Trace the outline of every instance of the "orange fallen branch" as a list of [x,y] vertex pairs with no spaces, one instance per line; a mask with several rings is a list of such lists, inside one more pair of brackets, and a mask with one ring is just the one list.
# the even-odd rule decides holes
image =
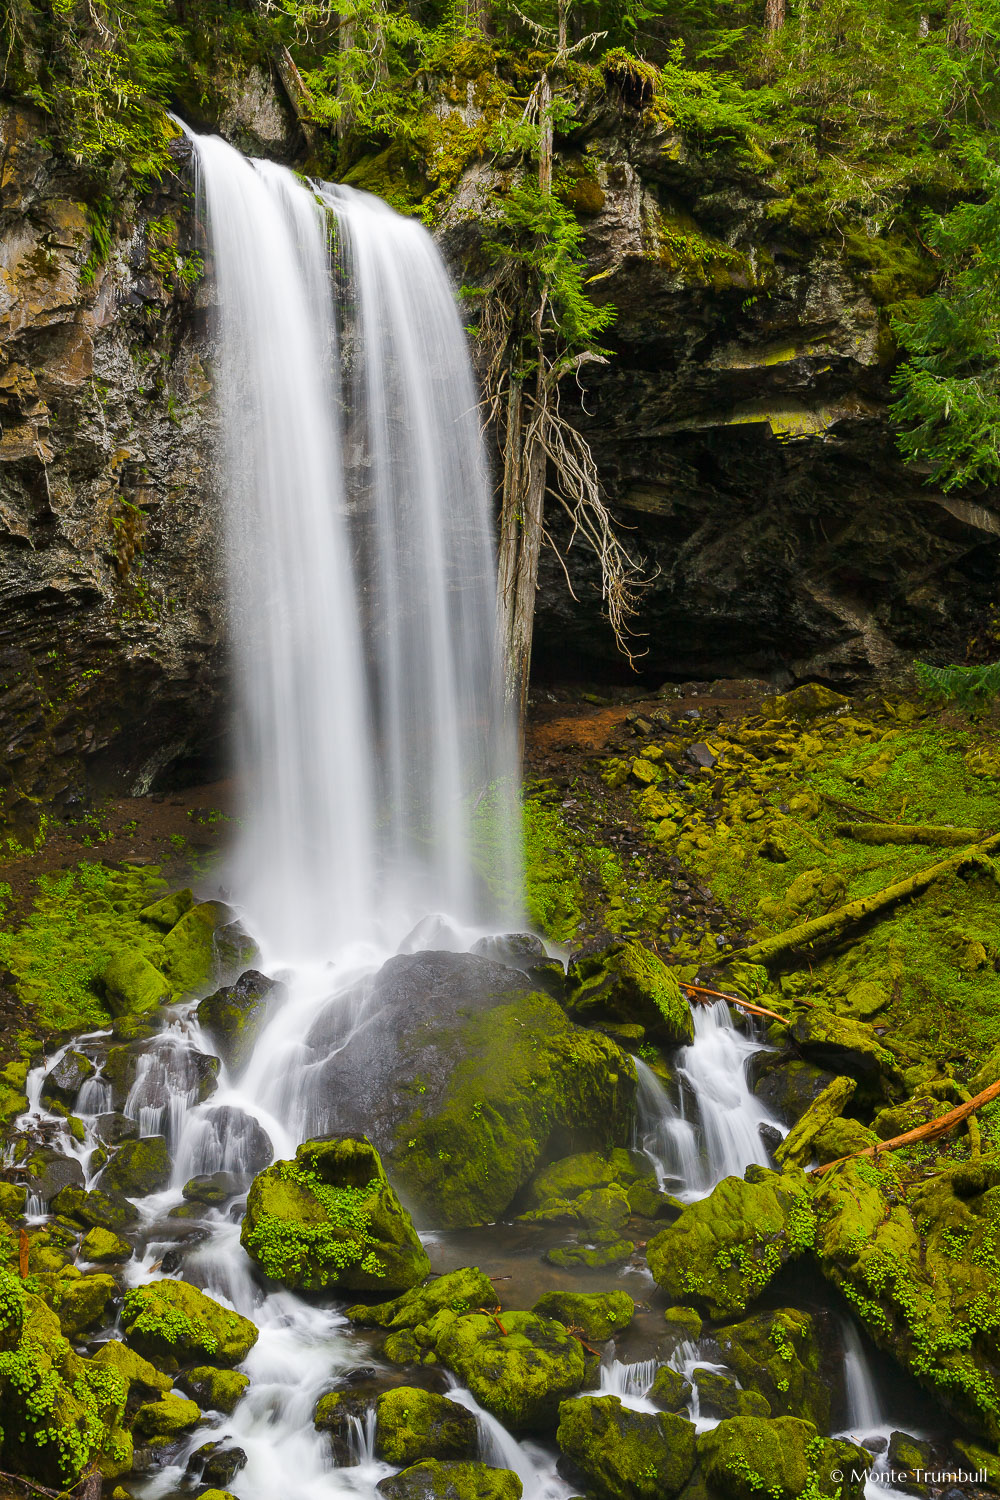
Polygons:
[[709,996],[726,1001],[731,1004],[735,1005],[753,1015],[767,1017],[778,1021],[784,1024],[788,1024],[787,1018],[769,1009],[755,1005],[736,996],[702,986],[680,981],[680,988],[692,994],[702,1002],[708,1004],[707,1000],[701,1001],[700,996]]
[[932,1140],[948,1132],[980,1108],[1000,1097],[1000,1079],[975,1097],[936,1119],[883,1142],[862,1149],[812,1169],[810,1175],[822,1175],[843,1162],[862,1157],[875,1157],[882,1152],[896,1149],[923,1140]]

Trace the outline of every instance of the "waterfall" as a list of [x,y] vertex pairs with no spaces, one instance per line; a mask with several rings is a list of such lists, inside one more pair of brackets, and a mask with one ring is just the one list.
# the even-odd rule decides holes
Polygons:
[[[393,951],[418,919],[438,911],[467,924],[499,916],[497,889],[504,890],[515,917],[516,863],[512,846],[513,743],[504,723],[495,657],[495,569],[474,382],[452,288],[429,233],[367,195],[325,185],[310,186],[284,167],[247,160],[219,138],[192,136],[217,297],[217,379],[222,419],[229,621],[239,695],[236,753],[243,804],[233,887],[269,964],[322,964],[349,951]],[[477,831],[485,835],[494,876],[493,901],[484,898],[474,856]]]
[[638,1145],[652,1158],[661,1187],[684,1199],[702,1197],[727,1175],[742,1176],[749,1164],[769,1165],[768,1154],[760,1133],[761,1124],[781,1128],[750,1091],[746,1067],[753,1054],[763,1049],[762,1045],[735,1028],[726,1001],[719,1000],[712,1005],[694,1007],[694,1043],[678,1052],[676,1069],[677,1099],[666,1090],[649,1067],[636,1058],[638,1078]]

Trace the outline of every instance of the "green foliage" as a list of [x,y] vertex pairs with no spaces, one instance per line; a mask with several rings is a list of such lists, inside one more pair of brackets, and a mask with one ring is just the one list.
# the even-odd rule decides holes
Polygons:
[[49,6],[32,0],[12,0],[0,25],[0,48],[7,61],[5,81],[49,116],[57,140],[68,156],[102,180],[113,163],[123,162],[136,180],[145,184],[158,177],[168,162],[167,144],[174,131],[163,110],[170,93],[180,35],[170,21],[166,0],[53,0]]
[[97,993],[95,978],[117,948],[136,948],[154,963],[162,959],[161,934],[138,918],[139,911],[167,887],[155,868],[116,870],[100,865],[83,864],[74,871],[39,878],[36,897],[30,916],[16,928],[0,932],[0,961],[14,973],[20,998],[43,1028],[55,1030],[88,1028],[107,1021],[107,1012]]
[[994,165],[982,163],[983,201],[961,203],[947,215],[929,222],[926,236],[945,267],[941,290],[898,316],[893,327],[909,359],[895,375],[896,416],[907,425],[899,439],[902,454],[926,469],[928,481],[947,490],[971,482],[995,482],[1000,472],[1000,173]]
[[924,693],[933,700],[953,702],[970,711],[985,709],[1000,693],[1000,662],[985,665],[936,667],[922,662],[914,662],[914,672],[918,683]]
[[371,1234],[370,1204],[384,1184],[375,1178],[362,1188],[333,1187],[297,1162],[281,1161],[269,1170],[282,1182],[303,1190],[320,1206],[324,1217],[313,1222],[290,1219],[263,1212],[244,1233],[244,1244],[268,1276],[280,1281],[297,1280],[307,1274],[314,1263],[318,1263],[335,1278],[337,1273],[354,1265],[377,1277],[383,1269],[373,1249],[377,1242]]
[[615,310],[609,306],[598,307],[585,291],[586,267],[582,246],[584,230],[572,212],[552,193],[540,188],[536,174],[528,173],[514,187],[494,196],[495,226],[492,236],[484,241],[484,251],[491,264],[506,261],[519,267],[527,306],[543,305],[561,347],[561,358],[567,358],[584,349],[598,351],[595,344],[600,334],[615,320]]

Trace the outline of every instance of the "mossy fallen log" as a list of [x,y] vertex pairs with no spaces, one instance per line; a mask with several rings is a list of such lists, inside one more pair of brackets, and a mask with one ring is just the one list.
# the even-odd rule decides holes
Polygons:
[[969,865],[989,864],[989,856],[1000,847],[1000,834],[993,835],[872,894],[855,900],[818,917],[809,919],[783,932],[764,939],[730,956],[731,960],[768,965],[790,953],[839,936],[844,931],[926,889],[936,881]]
[[897,844],[913,844],[947,846],[966,846],[981,842],[989,837],[988,830],[977,828],[947,827],[927,824],[861,823],[845,823],[836,824],[836,832],[839,836],[874,845]]
[[842,1163],[859,1157],[874,1157],[882,1152],[896,1149],[925,1140],[932,1140],[952,1130],[979,1109],[1000,1097],[1000,1079],[971,1099],[945,1114],[923,1125],[914,1128],[888,1140],[877,1143],[812,1169],[808,1176],[821,1176]]

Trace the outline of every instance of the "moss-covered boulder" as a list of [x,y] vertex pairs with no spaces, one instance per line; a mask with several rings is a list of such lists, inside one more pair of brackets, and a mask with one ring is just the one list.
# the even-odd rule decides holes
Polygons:
[[111,1275],[97,1274],[88,1276],[78,1276],[71,1280],[57,1280],[46,1297],[58,1315],[61,1330],[65,1337],[73,1341],[86,1331],[100,1328],[108,1319],[119,1288]]
[[320,1397],[314,1410],[313,1420],[315,1429],[327,1436],[336,1465],[347,1468],[359,1462],[359,1433],[365,1431],[375,1405],[376,1393],[372,1384],[366,1382],[359,1388],[333,1390]]
[[0,1070],[0,1127],[8,1125],[27,1109],[28,1101],[24,1090],[29,1069],[28,1061],[19,1059],[5,1064]]
[[232,985],[224,986],[200,1002],[197,1009],[198,1022],[212,1037],[215,1046],[230,1072],[239,1073],[247,1064],[267,1016],[268,998],[276,987],[275,981],[252,969],[242,974]]
[[402,1329],[430,1323],[437,1313],[447,1310],[458,1315],[482,1309],[493,1310],[500,1306],[493,1283],[479,1268],[461,1268],[436,1278],[426,1286],[416,1287],[397,1298],[375,1305],[360,1304],[347,1308],[347,1317],[362,1326]]
[[903,1081],[895,1056],[882,1043],[872,1027],[861,1021],[836,1014],[822,1006],[815,1006],[794,1021],[789,1033],[805,1059],[840,1076],[846,1075],[855,1079],[863,1096],[873,1099],[898,1097],[903,1088]]
[[196,902],[191,888],[185,888],[168,895],[142,908],[139,913],[139,920],[148,924],[162,932],[169,932],[192,907]]
[[118,1016],[149,1012],[171,997],[171,985],[160,970],[138,949],[125,949],[113,954],[99,972],[98,981],[103,990],[105,1002],[112,1015]]
[[207,1365],[199,1365],[183,1371],[177,1378],[177,1386],[204,1410],[216,1410],[230,1415],[250,1383],[248,1376],[235,1370],[215,1368]]
[[556,1292],[547,1293],[531,1309],[538,1317],[554,1319],[573,1331],[581,1334],[585,1339],[598,1342],[607,1340],[627,1328],[635,1315],[635,1302],[626,1292],[591,1293]]
[[840,1500],[861,1500],[870,1460],[862,1450],[849,1443],[822,1438],[813,1424],[790,1416],[774,1419],[736,1417],[721,1421],[717,1427],[701,1435],[698,1441],[698,1459],[713,1492],[732,1500],[759,1500],[763,1494],[771,1500],[799,1500],[804,1495]]
[[106,1370],[115,1372],[128,1385],[131,1395],[151,1400],[171,1390],[172,1382],[170,1377],[158,1369],[134,1350],[118,1340],[110,1340],[101,1344],[93,1358],[94,1365]]
[[142,1354],[157,1359],[167,1368],[176,1368],[182,1364],[204,1363],[231,1366],[241,1363],[257,1340],[258,1330],[251,1321],[227,1309],[188,1283],[164,1279],[130,1289],[124,1300],[122,1319],[125,1340]]
[[0,1355],[0,1464],[7,1473],[19,1474],[59,1492],[71,1487],[95,1463],[108,1472],[120,1472],[123,1461],[131,1462],[131,1440],[122,1430],[129,1385],[119,1374],[75,1354],[62,1332],[56,1315],[40,1298],[26,1292],[18,1279],[0,1271],[0,1345],[6,1348]]
[[703,1418],[723,1419],[736,1416],[769,1417],[772,1411],[766,1398],[757,1390],[743,1388],[734,1380],[714,1370],[699,1368],[694,1370],[692,1378],[697,1389],[699,1414]]
[[775,1151],[774,1158],[779,1167],[788,1164],[806,1166],[813,1152],[813,1143],[818,1134],[840,1115],[857,1088],[855,1079],[843,1077],[833,1080],[813,1102],[796,1123]]
[[793,1127],[811,1105],[835,1079],[836,1074],[787,1052],[772,1053],[763,1052],[751,1060],[754,1094],[768,1109],[788,1126]]
[[649,1398],[669,1412],[679,1412],[686,1407],[692,1393],[692,1385],[680,1373],[668,1365],[661,1365],[655,1375],[648,1393]]
[[511,1470],[492,1468],[477,1462],[442,1462],[430,1459],[379,1482],[375,1489],[387,1500],[521,1500],[523,1488],[520,1478]]
[[97,1227],[90,1229],[83,1239],[80,1246],[80,1257],[82,1261],[98,1264],[124,1262],[131,1258],[134,1252],[130,1244],[112,1231]]
[[821,1164],[832,1162],[877,1144],[878,1138],[872,1130],[858,1121],[845,1118],[833,1119],[817,1133],[812,1144],[817,1161]]
[[298,1148],[294,1162],[276,1162],[255,1179],[249,1193],[240,1242],[268,1276],[291,1287],[312,1290],[329,1288],[356,1292],[408,1290],[426,1276],[431,1265],[407,1214],[389,1183],[378,1154],[369,1141],[345,1136],[305,1143]]
[[635,940],[615,944],[599,953],[586,955],[572,962],[568,970],[567,1007],[573,1016],[588,1023],[601,1020],[639,1023],[653,1037],[670,1044],[693,1042],[694,1030],[691,1009],[669,967],[655,954]]
[[813,1196],[817,1219],[816,1254],[825,1275],[840,1289],[876,1344],[888,1352],[932,1392],[937,1402],[976,1433],[996,1444],[1000,1439],[1000,1283],[995,1272],[1000,1259],[1000,1158],[986,1158],[943,1169],[928,1178],[907,1176],[905,1167],[887,1155],[874,1162],[864,1158],[848,1162],[820,1180]]
[[216,931],[233,920],[233,912],[221,902],[210,901],[197,904],[189,908],[163,938],[162,947],[163,954],[162,969],[176,998],[185,998],[205,991],[215,981],[217,970]]
[[166,1139],[159,1134],[125,1142],[119,1147],[111,1161],[101,1172],[95,1184],[97,1190],[113,1195],[135,1198],[162,1190],[170,1183],[171,1165]]
[[719,1330],[717,1336],[725,1361],[736,1373],[744,1387],[762,1393],[770,1411],[758,1414],[778,1416],[791,1415],[812,1421],[820,1430],[829,1430],[831,1397],[829,1383],[821,1373],[820,1353],[811,1316],[793,1307],[759,1313]]
[[27,1189],[24,1185],[0,1181],[0,1218],[9,1220],[21,1217],[25,1212],[27,1197]]
[[475,1313],[459,1317],[445,1310],[427,1326],[427,1336],[438,1360],[457,1373],[483,1407],[513,1431],[540,1431],[554,1422],[560,1402],[581,1389],[587,1377],[587,1365],[580,1341],[569,1334],[561,1323],[525,1312],[504,1312],[500,1318]]
[[119,1192],[95,1188],[88,1191],[78,1186],[69,1186],[62,1189],[52,1200],[50,1206],[53,1212],[76,1220],[83,1225],[114,1231],[124,1228],[136,1220],[136,1208]]
[[646,1246],[649,1268],[664,1292],[679,1301],[693,1301],[717,1318],[743,1313],[785,1263],[802,1253],[813,1241],[815,1226],[804,1174],[759,1172],[753,1182],[727,1177],[706,1198],[688,1206],[674,1223],[666,1227]]
[[533,993],[524,974],[475,955],[431,952],[390,959],[358,997],[371,1021],[345,1038],[343,1018],[353,1012],[342,999],[315,1024],[309,1038],[317,1058],[329,1054],[315,1076],[328,1130],[356,1130],[361,1122],[383,1157],[394,1183],[421,1221],[442,1227],[470,1226],[498,1220],[536,1169],[554,1156],[623,1144],[628,1140],[636,1083],[633,1061],[607,1036],[575,1026],[549,994]]
[[397,1466],[407,1466],[429,1458],[450,1460],[475,1458],[478,1445],[478,1431],[475,1417],[466,1409],[445,1397],[414,1387],[403,1386],[381,1393],[376,1405],[375,1452],[378,1458]]
[[584,1478],[588,1492],[604,1500],[660,1500],[680,1494],[694,1470],[696,1450],[695,1427],[687,1419],[668,1411],[650,1415],[625,1408],[616,1396],[582,1398],[563,1402],[559,1409],[558,1446]]
[[195,1401],[171,1394],[158,1401],[145,1404],[139,1407],[135,1415],[133,1427],[135,1436],[155,1446],[168,1444],[198,1425],[201,1419],[200,1409]]

